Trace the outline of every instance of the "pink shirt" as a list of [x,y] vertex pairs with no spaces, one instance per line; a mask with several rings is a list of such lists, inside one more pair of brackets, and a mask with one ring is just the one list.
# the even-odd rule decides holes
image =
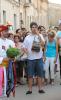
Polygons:
[[3,77],[4,73],[3,75],[4,71],[3,67],[0,67],[0,96],[2,96],[3,90],[2,85],[3,87]]

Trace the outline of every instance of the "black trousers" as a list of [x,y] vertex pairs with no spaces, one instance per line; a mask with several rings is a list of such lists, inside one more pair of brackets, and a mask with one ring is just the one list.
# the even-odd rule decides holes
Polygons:
[[61,78],[61,56],[59,56],[60,64],[60,80]]
[[16,64],[16,70],[17,78],[19,78],[23,76],[23,62],[21,61],[17,61]]

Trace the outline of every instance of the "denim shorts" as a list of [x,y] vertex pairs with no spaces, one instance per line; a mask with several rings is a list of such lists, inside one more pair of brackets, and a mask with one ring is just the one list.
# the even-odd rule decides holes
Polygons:
[[36,75],[40,77],[44,78],[44,69],[42,57],[41,59],[29,60],[27,62],[27,71],[28,77],[32,77]]

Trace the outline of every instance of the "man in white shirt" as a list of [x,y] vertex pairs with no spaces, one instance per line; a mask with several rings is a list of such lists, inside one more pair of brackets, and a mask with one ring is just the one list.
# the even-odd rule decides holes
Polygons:
[[[2,27],[2,30],[0,30],[0,38],[1,36],[0,41],[0,48],[6,50],[11,46],[11,47],[15,47],[15,45],[13,41],[8,39],[7,36],[7,30]],[[5,26],[4,25],[4,27],[5,27]]]
[[[8,30],[7,26],[3,26],[5,25],[1,26],[0,27],[0,51],[1,49],[0,54],[0,62],[1,64],[3,60],[7,59],[8,61],[6,52],[9,47],[15,47],[15,45],[13,41],[8,39],[7,38],[7,28]],[[6,74],[6,68],[4,66],[4,72],[5,70],[4,77],[4,96],[6,96],[6,90],[7,86],[6,88],[7,84],[6,81],[7,83]]]
[[[25,39],[23,45],[23,50],[26,54],[27,53],[28,58],[27,69],[28,78],[29,84],[29,91],[26,92],[26,94],[31,94],[32,92],[32,85],[33,77],[35,73],[34,74],[36,68],[36,71],[38,79],[38,92],[41,93],[45,93],[43,89],[42,88],[42,83],[43,85],[42,81],[44,78],[44,74],[43,69],[44,71],[43,66],[43,59],[42,61],[43,54],[42,47],[44,44],[44,39],[42,35],[41,34],[40,35],[38,31],[38,27],[37,23],[33,22],[30,24],[31,32]],[[40,51],[38,46],[38,48],[36,46],[36,50],[37,49],[39,49],[35,51],[34,49],[33,51],[34,48],[32,49],[34,41],[37,41],[35,42],[40,43]]]

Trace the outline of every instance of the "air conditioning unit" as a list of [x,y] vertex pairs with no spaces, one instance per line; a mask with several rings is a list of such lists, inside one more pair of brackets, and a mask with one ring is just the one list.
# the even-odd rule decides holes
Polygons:
[[25,2],[24,7],[30,7],[30,3],[26,3]]
[[25,5],[24,3],[24,7],[30,7],[31,2],[30,4],[29,0],[26,0]]

